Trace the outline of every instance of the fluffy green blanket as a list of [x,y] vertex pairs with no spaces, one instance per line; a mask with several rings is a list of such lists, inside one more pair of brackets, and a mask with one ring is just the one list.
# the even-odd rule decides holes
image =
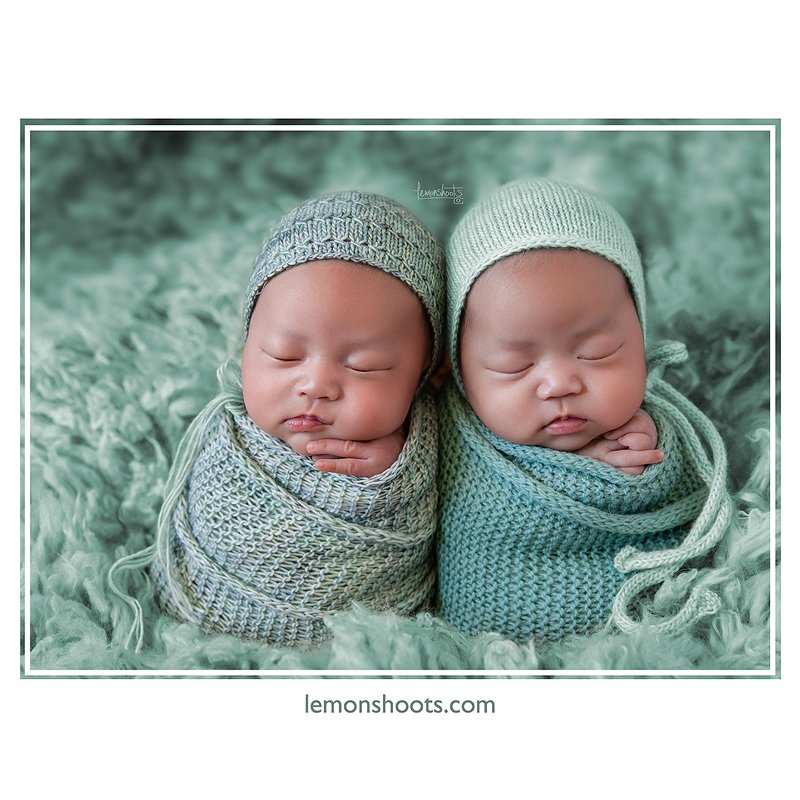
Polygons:
[[[32,669],[155,669],[763,669],[769,666],[769,308],[766,150],[754,134],[630,134],[378,134],[190,135],[161,144],[135,134],[41,134],[32,136],[31,453],[30,659]],[[277,647],[204,632],[160,612],[144,572],[127,585],[142,601],[146,636],[140,653],[122,646],[130,626],[128,609],[114,602],[106,580],[113,561],[152,543],[168,471],[186,426],[216,393],[215,368],[228,356],[238,357],[240,306],[250,266],[268,221],[296,202],[320,191],[354,185],[395,196],[446,238],[460,211],[443,200],[417,204],[414,187],[457,179],[470,201],[490,186],[529,171],[597,184],[630,221],[644,251],[653,335],[685,341],[692,357],[671,378],[719,427],[731,460],[729,483],[736,510],[722,542],[713,555],[695,564],[692,579],[714,589],[722,609],[676,637],[642,630],[574,636],[540,648],[491,635],[466,636],[430,613],[404,617],[357,608],[330,617],[331,640],[310,649]],[[656,615],[686,593],[680,575],[644,603]]]

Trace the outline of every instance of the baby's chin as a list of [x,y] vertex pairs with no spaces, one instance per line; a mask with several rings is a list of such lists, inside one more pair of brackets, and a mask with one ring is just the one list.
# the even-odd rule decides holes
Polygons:
[[538,446],[544,447],[561,452],[575,452],[581,449],[590,443],[593,439],[591,438],[587,439],[583,437],[579,439],[571,441],[565,441],[565,437],[561,437],[547,443],[541,442],[537,442]]
[[553,435],[545,431],[537,431],[528,435],[511,435],[511,437],[502,437],[513,443],[530,446],[536,446],[561,452],[575,452],[583,448],[596,438],[597,434],[591,431],[579,431],[572,434]]
[[331,439],[361,441],[367,441],[379,437],[362,435],[361,431],[342,432],[336,429],[335,426],[327,426],[316,433],[300,432],[283,435],[272,434],[288,445],[297,453],[303,456],[309,456],[307,449],[308,442],[324,439]]
[[321,439],[340,438],[329,430],[324,433],[290,433],[287,435],[282,435],[273,434],[290,447],[297,453],[303,456],[308,456],[307,447],[309,442]]

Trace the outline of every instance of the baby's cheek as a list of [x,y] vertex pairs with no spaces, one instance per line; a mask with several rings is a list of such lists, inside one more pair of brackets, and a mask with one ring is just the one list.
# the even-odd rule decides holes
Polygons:
[[484,383],[473,387],[472,395],[468,398],[471,406],[481,421],[494,433],[510,441],[519,441],[520,437],[527,439],[531,425],[531,419],[534,415],[534,404],[528,399],[524,400],[518,387],[508,386],[495,386],[490,383]]
[[467,399],[470,404],[475,410],[492,408],[496,405],[498,400],[503,401],[503,397],[494,385],[492,381],[476,371],[471,371],[467,369],[463,371],[463,378]]
[[627,423],[642,404],[643,398],[643,386],[641,389],[636,380],[626,382],[622,382],[618,387],[616,393],[610,393],[613,398],[613,406],[609,409],[609,413],[615,416],[615,428]]
[[363,398],[362,407],[364,424],[370,428],[371,434],[370,438],[376,438],[390,434],[403,424],[411,404],[412,397],[407,396],[408,393],[403,391],[403,387],[393,387],[393,388],[369,393]]
[[499,415],[506,417],[514,417],[529,416],[534,410],[537,404],[537,400],[535,392],[523,378],[513,382],[492,382],[484,386],[480,392],[480,400],[483,406]]
[[261,429],[270,434],[277,435],[275,428],[277,422],[276,418],[279,407],[276,402],[278,396],[275,390],[275,386],[261,376],[252,376],[246,382],[243,374],[242,388],[245,408],[248,414]]

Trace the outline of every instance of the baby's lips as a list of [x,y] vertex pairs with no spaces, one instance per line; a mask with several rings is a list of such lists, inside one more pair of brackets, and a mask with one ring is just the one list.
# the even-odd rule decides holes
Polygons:
[[318,430],[328,424],[323,420],[313,415],[300,415],[286,420],[286,425],[292,432],[309,432]]
[[572,416],[565,416],[556,418],[546,425],[546,430],[552,434],[568,434],[575,433],[586,425],[587,420],[583,418]]

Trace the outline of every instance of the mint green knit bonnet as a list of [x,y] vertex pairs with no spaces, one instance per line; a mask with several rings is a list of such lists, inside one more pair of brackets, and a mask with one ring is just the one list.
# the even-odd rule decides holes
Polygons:
[[506,184],[471,208],[460,221],[450,238],[447,255],[447,333],[454,375],[459,387],[463,391],[458,360],[458,339],[461,320],[469,291],[477,278],[489,267],[505,257],[528,250],[544,248],[574,248],[598,254],[619,266],[628,280],[643,332],[645,328],[645,288],[641,260],[632,233],[618,212],[604,199],[580,187],[543,178],[525,178]]
[[255,303],[266,281],[288,268],[314,260],[337,259],[369,265],[397,278],[411,288],[420,300],[429,319],[432,336],[432,356],[431,365],[422,382],[438,364],[442,345],[442,322],[444,299],[444,253],[436,238],[407,208],[384,196],[360,191],[342,191],[320,195],[308,200],[291,210],[276,223],[255,259],[247,291],[244,312],[244,333],[246,337]]

